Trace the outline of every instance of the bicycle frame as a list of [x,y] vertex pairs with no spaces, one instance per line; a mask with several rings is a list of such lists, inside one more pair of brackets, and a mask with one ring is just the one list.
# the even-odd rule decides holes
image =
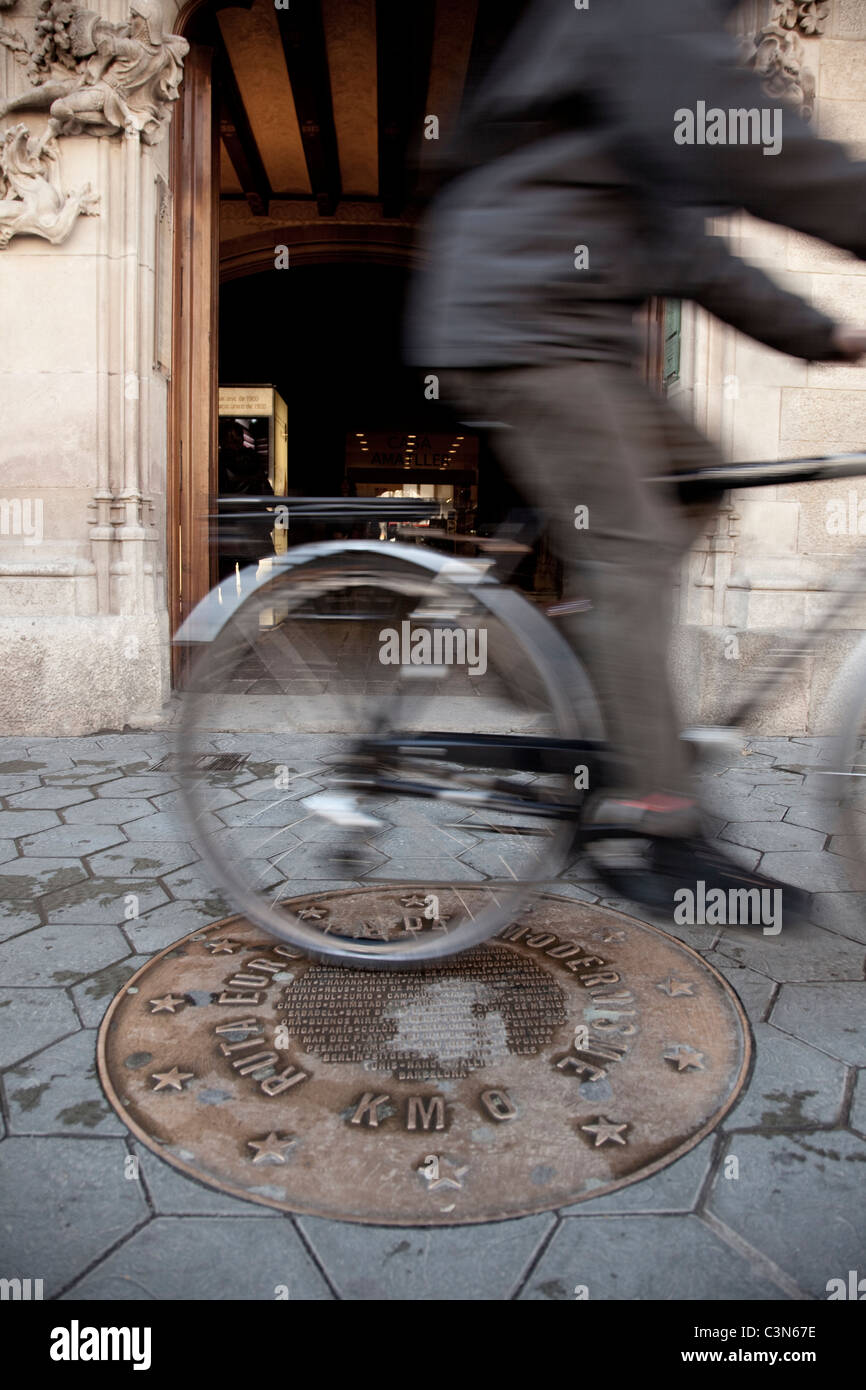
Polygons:
[[[661,476],[650,480],[655,486],[676,483],[681,499],[687,502],[706,500],[727,490],[818,481],[828,481],[866,475],[866,452],[751,463],[729,463],[691,473]],[[729,727],[738,727],[746,723],[750,717],[785,680],[793,675],[798,662],[815,647],[817,639],[844,611],[852,594],[862,594],[866,588],[866,550],[862,550],[846,566],[842,578],[832,587],[838,597],[821,619],[802,630],[803,644],[774,650],[777,664],[767,669],[747,697],[730,713]]]
[[[502,586],[503,570],[528,548],[544,528],[542,518],[501,527],[493,538],[491,558],[471,559],[444,555],[426,546],[365,540],[322,541],[299,546],[268,558],[267,566],[250,565],[215,587],[187,618],[173,640],[180,646],[212,641],[248,596],[278,573],[335,561],[340,556],[403,563],[427,572],[433,583],[440,577],[474,590],[484,586],[484,602],[506,626],[530,635],[536,649],[546,651],[557,688],[566,693],[559,713],[566,718],[576,699],[583,722],[599,723],[583,670],[553,624],[516,590]],[[599,736],[577,741],[501,735],[458,735],[433,732],[423,735],[390,735],[374,744],[381,755],[400,749],[413,756],[445,761],[451,756],[471,766],[569,774],[578,762],[588,767],[593,785],[609,785],[616,760]],[[666,474],[649,479],[650,485],[676,487],[682,502],[706,500],[732,489],[866,476],[866,453],[760,462],[729,463],[691,473]],[[336,522],[383,519],[404,524],[442,515],[439,504],[421,499],[298,498],[269,496],[218,498],[218,505],[248,505],[259,510],[232,512],[232,520],[272,521],[272,508],[285,507],[298,519]],[[839,596],[823,619],[804,630],[804,645],[778,650],[778,664],[768,669],[752,691],[732,712],[728,724],[739,727],[790,674],[823,629],[842,614],[851,594],[866,589],[866,553],[846,567],[847,582],[835,586]]]

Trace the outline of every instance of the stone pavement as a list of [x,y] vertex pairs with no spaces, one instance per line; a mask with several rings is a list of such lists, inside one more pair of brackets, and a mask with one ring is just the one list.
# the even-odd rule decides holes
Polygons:
[[[816,892],[816,925],[785,929],[779,938],[745,930],[664,926],[700,951],[732,981],[753,1022],[758,1054],[752,1081],[721,1129],[659,1175],[575,1207],[507,1222],[448,1229],[374,1228],[279,1213],[220,1194],[178,1173],[132,1139],[103,1096],[95,1068],[96,1029],[111,998],[150,955],[229,911],[200,866],[180,820],[171,772],[155,770],[170,746],[160,733],[127,733],[72,739],[0,739],[0,1277],[44,1278],[46,1298],[147,1299],[567,1300],[584,1284],[591,1299],[823,1299],[827,1280],[866,1268],[863,1180],[866,1157],[866,911],[866,873],[848,858],[854,847],[837,830],[837,808],[811,792],[840,786],[820,771],[830,765],[831,748],[815,739],[754,739],[730,767],[718,767],[705,777],[704,797],[714,832],[741,861]],[[556,890],[622,908],[578,861]],[[231,752],[237,736],[219,735],[212,748]],[[130,1179],[128,1158],[138,1154],[141,1176]]]

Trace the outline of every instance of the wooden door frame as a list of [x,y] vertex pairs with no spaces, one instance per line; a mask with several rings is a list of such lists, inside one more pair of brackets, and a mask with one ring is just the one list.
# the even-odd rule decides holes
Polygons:
[[[166,508],[170,621],[172,633],[210,588],[213,564],[209,544],[208,514],[216,486],[216,459],[218,366],[219,188],[219,128],[213,114],[212,49],[192,42],[186,61],[180,101],[173,122],[171,159],[174,196],[174,239],[172,369],[168,407],[168,455]],[[177,651],[173,651],[172,677],[180,677]]]

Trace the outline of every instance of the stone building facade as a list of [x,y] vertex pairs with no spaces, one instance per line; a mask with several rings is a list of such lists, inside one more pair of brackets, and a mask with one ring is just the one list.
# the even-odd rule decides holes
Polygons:
[[[283,241],[302,259],[408,260],[412,220],[353,189],[344,169],[372,161],[351,121],[352,103],[375,110],[375,95],[353,83],[354,22],[370,24],[374,0],[353,0],[351,24],[338,0],[322,4],[332,80],[332,107],[347,191],[332,204],[314,181],[315,121],[298,121],[312,196],[273,198],[265,209],[230,167],[219,217],[207,222],[213,243],[203,248],[188,206],[207,204],[227,146],[243,145],[241,123],[219,117],[222,150],[215,153],[214,132],[197,128],[196,94],[208,83],[195,28],[208,21],[208,0],[192,0],[182,12],[168,0],[94,0],[99,13],[55,0],[0,0],[0,82],[7,110],[0,120],[3,190],[0,194],[0,660],[0,730],[11,733],[69,734],[159,723],[171,691],[170,635],[174,623],[196,595],[184,581],[184,546],[195,523],[179,490],[215,438],[196,343],[208,342],[217,280],[262,268]],[[679,601],[678,665],[688,673],[691,718],[710,723],[746,667],[762,663],[785,629],[800,629],[821,609],[829,582],[859,536],[827,531],[828,506],[855,484],[765,488],[730,495],[719,523],[684,565]],[[863,368],[807,365],[760,347],[684,305],[677,367],[669,393],[736,460],[857,451],[866,443],[866,373]],[[866,157],[866,0],[747,0],[736,20],[750,56],[813,113],[817,126]],[[736,250],[844,321],[866,325],[866,266],[801,236],[741,218],[726,228]],[[866,614],[852,614],[826,658],[806,662],[795,685],[766,716],[766,727],[777,733],[812,729],[834,673],[866,625]],[[438,0],[426,110],[447,112],[458,99],[469,59],[473,5]],[[267,27],[283,20],[254,0],[244,8],[222,8],[221,37],[239,53],[250,34],[274,62]],[[738,660],[728,656],[731,633],[738,636]],[[183,314],[194,318],[188,342]]]

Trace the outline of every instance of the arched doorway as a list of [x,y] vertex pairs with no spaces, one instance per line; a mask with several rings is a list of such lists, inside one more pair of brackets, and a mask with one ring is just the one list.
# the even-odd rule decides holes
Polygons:
[[[405,389],[396,346],[399,296],[392,290],[411,262],[414,223],[436,147],[424,142],[425,114],[434,111],[445,140],[466,92],[480,77],[526,0],[317,0],[297,0],[280,9],[270,0],[190,0],[175,26],[190,42],[181,99],[173,122],[174,260],[173,372],[169,407],[168,556],[170,607],[173,630],[210,587],[215,574],[207,530],[216,485],[221,281],[228,313],[248,324],[233,331],[222,360],[232,380],[269,380],[279,374],[282,350],[290,342],[307,389],[296,391],[291,425],[307,456],[317,448],[310,401],[328,400],[315,364],[340,358],[339,377],[328,389],[344,425],[364,400],[380,403],[360,428],[407,428]],[[338,472],[335,422],[328,418],[330,475]],[[290,271],[276,270],[275,249],[288,247]],[[351,314],[352,297],[365,304],[362,318]],[[390,417],[381,402],[385,385],[390,393]],[[341,274],[353,295],[338,292]],[[238,360],[246,336],[248,364]]]

